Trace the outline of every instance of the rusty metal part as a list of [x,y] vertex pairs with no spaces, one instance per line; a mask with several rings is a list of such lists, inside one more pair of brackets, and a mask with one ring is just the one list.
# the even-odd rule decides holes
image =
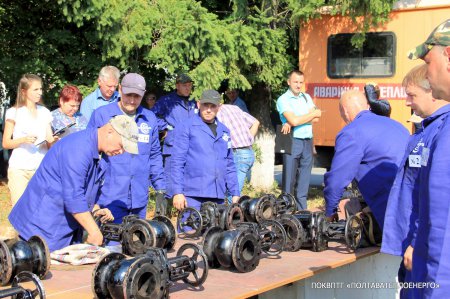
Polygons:
[[363,223],[361,219],[357,216],[353,215],[346,220],[345,227],[345,239],[347,246],[349,249],[354,251],[359,248],[362,239],[363,233]]

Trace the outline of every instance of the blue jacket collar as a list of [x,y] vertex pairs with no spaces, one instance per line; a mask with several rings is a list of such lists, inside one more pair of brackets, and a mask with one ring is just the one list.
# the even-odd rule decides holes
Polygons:
[[425,127],[444,114],[450,112],[450,105],[448,104],[435,111],[435,112],[430,116],[424,119],[423,122],[423,126]]

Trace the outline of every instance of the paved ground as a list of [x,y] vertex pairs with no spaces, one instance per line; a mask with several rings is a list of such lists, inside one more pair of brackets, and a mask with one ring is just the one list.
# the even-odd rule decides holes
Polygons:
[[[326,171],[326,168],[313,168],[312,170],[312,174],[310,184],[310,186],[322,186],[323,184],[323,177]],[[275,171],[274,173],[275,179],[278,183],[280,187],[281,186],[282,176],[282,165],[275,165]]]

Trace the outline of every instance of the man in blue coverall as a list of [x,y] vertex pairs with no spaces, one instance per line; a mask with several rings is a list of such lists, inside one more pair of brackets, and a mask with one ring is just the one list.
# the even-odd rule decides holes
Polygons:
[[384,218],[388,196],[408,141],[409,133],[403,125],[387,117],[376,115],[370,111],[368,101],[362,92],[351,90],[342,94],[339,105],[341,116],[347,124],[338,134],[336,138],[335,153],[330,170],[324,175],[324,195],[326,203],[326,216],[330,217],[335,214],[344,190],[352,180],[356,180],[360,191],[365,201],[370,208],[380,228],[383,228]]
[[173,148],[171,166],[171,189],[169,194],[173,194],[173,204],[176,209],[181,210],[188,206],[199,210],[203,202],[211,201],[222,204],[228,190],[232,197],[232,202],[237,202],[240,195],[229,130],[216,118],[221,99],[220,94],[214,90],[207,90],[202,93],[198,106],[200,114],[180,123],[174,131],[175,142]]
[[39,235],[45,239],[51,252],[81,241],[81,234],[76,234],[82,226],[88,233],[87,243],[98,245],[103,244],[103,236],[92,216],[102,216],[101,221],[113,220],[111,213],[108,209],[100,209],[96,202],[98,190],[103,181],[104,173],[109,167],[106,161],[99,158],[99,152],[111,156],[120,155],[124,150],[136,154],[138,150],[137,145],[137,125],[124,116],[117,116],[99,129],[87,129],[67,136],[52,146],[29,183],[25,191],[9,215],[9,220],[22,238],[27,240],[34,235]]
[[[167,198],[171,198],[174,194],[170,194],[171,186],[170,159],[173,152],[174,143],[175,143],[173,131],[177,126],[198,113],[197,105],[195,100],[190,98],[193,85],[192,79],[186,74],[179,74],[176,79],[176,90],[160,98],[156,103],[152,110],[160,120],[159,125],[159,130],[165,132],[163,151],[164,169],[167,191]],[[156,208],[157,213],[165,215],[167,204],[167,200],[159,201],[158,199]]]
[[138,142],[139,154],[124,153],[123,155],[105,158],[111,166],[106,173],[104,185],[102,186],[98,204],[111,210],[116,223],[122,223],[123,217],[132,214],[138,215],[145,220],[147,207],[150,182],[156,191],[159,199],[164,198],[165,184],[160,146],[158,135],[158,121],[153,112],[140,106],[146,87],[145,79],[141,75],[134,73],[125,74],[119,87],[121,101],[104,106],[95,110],[87,127],[100,127],[106,123],[113,117],[117,115],[126,115],[138,125]]
[[[449,198],[450,190],[450,105],[445,105],[423,121],[424,132],[423,139],[424,144],[421,157],[420,182],[418,202],[418,218],[415,224],[416,230],[412,236],[411,245],[413,249],[412,258],[412,277],[413,287],[407,294],[412,298],[448,298],[450,293],[450,202]],[[410,52],[409,59],[422,58],[427,65],[427,78],[430,83],[433,97],[450,102],[450,18],[438,26],[429,36],[426,41]]]
[[[398,278],[400,282],[411,281],[412,247],[410,246],[412,235],[415,231],[415,222],[418,216],[418,201],[420,182],[419,177],[421,166],[421,159],[424,144],[423,140],[424,130],[419,130],[410,137],[409,143],[399,168],[390,193],[386,210],[381,251],[386,253],[404,257],[398,273]],[[402,84],[405,89],[407,96],[405,104],[413,109],[415,114],[422,118],[426,118],[439,112],[441,108],[449,104],[448,102],[441,100],[437,100],[432,97],[430,85],[426,78],[427,68],[425,64],[422,64],[413,68],[405,77]],[[401,298],[407,298],[408,288],[403,288],[401,294]]]

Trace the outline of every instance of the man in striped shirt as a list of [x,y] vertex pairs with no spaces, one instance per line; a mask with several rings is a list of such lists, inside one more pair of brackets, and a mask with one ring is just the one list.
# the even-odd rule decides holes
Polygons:
[[[252,148],[255,136],[256,136],[260,122],[255,118],[249,114],[241,110],[238,106],[227,104],[221,104],[218,112],[217,117],[230,131],[231,139],[231,143],[233,150],[234,161],[235,161],[238,178],[239,190],[241,193],[246,177],[250,172],[255,159],[254,152]],[[230,203],[231,198],[227,199]]]

